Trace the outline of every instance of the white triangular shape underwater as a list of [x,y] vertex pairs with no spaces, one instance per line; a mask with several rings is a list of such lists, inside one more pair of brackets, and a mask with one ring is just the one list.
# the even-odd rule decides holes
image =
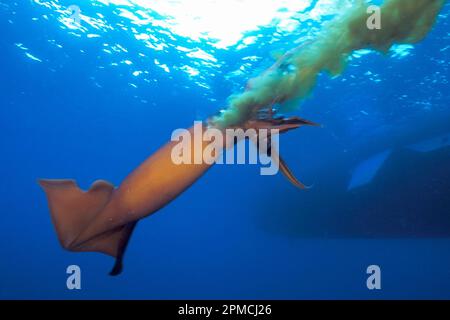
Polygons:
[[348,187],[348,191],[367,184],[371,182],[381,167],[392,152],[392,149],[389,149],[375,155],[359,164],[353,171],[351,180]]
[[424,153],[438,150],[439,149],[450,146],[450,131],[449,133],[443,134],[430,139],[421,141],[417,143],[407,146],[408,149],[413,150],[419,152],[424,152]]

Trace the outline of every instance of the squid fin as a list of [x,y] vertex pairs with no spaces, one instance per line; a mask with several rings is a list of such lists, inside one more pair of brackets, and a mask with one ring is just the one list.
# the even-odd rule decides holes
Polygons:
[[125,252],[132,234],[137,224],[137,221],[130,223],[125,226],[121,233],[122,238],[120,242],[119,243],[120,247],[118,251],[118,255],[117,255],[115,264],[109,274],[112,276],[116,276],[120,274],[122,272],[123,268],[123,260]]
[[54,225],[60,242],[63,248],[70,251],[79,252],[100,252],[116,258],[116,264],[110,275],[116,275],[121,272],[123,256],[132,233],[137,222],[130,223],[102,233],[92,235],[88,241],[81,243],[76,240],[82,232],[86,230],[95,219],[102,211],[110,200],[112,194],[114,190],[114,186],[106,181],[96,181],[86,193],[79,188],[74,180],[39,180],[39,184],[45,191],[47,196],[52,219]]

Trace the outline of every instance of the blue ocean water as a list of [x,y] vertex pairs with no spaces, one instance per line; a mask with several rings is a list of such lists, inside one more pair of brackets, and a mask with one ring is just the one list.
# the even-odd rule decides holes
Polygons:
[[[73,178],[86,190],[95,179],[104,179],[118,185],[126,175],[168,140],[174,129],[187,127],[225,107],[228,95],[242,90],[247,80],[273,64],[272,52],[291,49],[294,43],[301,44],[320,32],[324,22],[341,10],[346,1],[256,1],[188,1],[98,0],[0,1],[0,118],[2,159],[0,169],[0,299],[34,298],[193,299],[233,298],[237,299],[450,298],[450,122],[449,57],[450,53],[449,4],[444,7],[432,32],[420,44],[393,47],[388,57],[362,49],[351,56],[347,70],[337,79],[322,74],[312,95],[295,114],[322,124],[323,128],[304,128],[281,136],[281,153],[292,169],[312,189],[299,192],[280,175],[261,177],[257,166],[216,166],[171,204],[139,223],[126,253],[124,274],[114,278],[107,276],[114,259],[95,253],[72,254],[61,249],[51,222],[44,193],[35,181],[39,178]],[[66,267],[78,264],[82,271],[82,290],[72,292],[66,288]],[[378,264],[382,271],[382,290],[368,291],[366,268]],[[75,22],[70,6],[80,7],[80,24]],[[365,181],[350,189],[352,181]],[[380,162],[379,154],[389,154]]]

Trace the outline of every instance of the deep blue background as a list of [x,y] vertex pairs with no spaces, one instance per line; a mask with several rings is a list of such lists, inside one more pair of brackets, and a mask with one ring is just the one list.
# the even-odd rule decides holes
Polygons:
[[[126,257],[125,274],[114,279],[107,275],[113,260],[100,254],[72,254],[60,248],[50,221],[45,195],[35,182],[39,178],[76,178],[81,187],[86,188],[99,177],[117,184],[134,168],[168,139],[173,129],[190,126],[193,120],[213,114],[221,106],[208,101],[195,86],[188,90],[176,85],[189,80],[176,75],[169,79],[162,70],[148,66],[159,81],[157,86],[130,88],[127,84],[130,80],[117,69],[108,69],[99,74],[103,88],[96,87],[89,80],[98,63],[96,52],[102,44],[71,37],[50,22],[36,23],[30,19],[41,9],[26,2],[16,6],[13,25],[9,22],[11,11],[0,11],[0,129],[1,166],[0,171],[0,298],[272,298],[450,298],[450,152],[448,148],[425,154],[406,151],[405,145],[450,131],[450,100],[448,86],[449,50],[441,50],[449,45],[447,7],[433,32],[405,59],[387,58],[376,54],[365,57],[358,66],[350,66],[342,78],[360,77],[369,69],[380,74],[381,82],[348,82],[321,76],[313,97],[306,102],[299,115],[324,124],[324,129],[305,128],[282,137],[281,148],[285,159],[306,183],[315,184],[309,192],[297,191],[280,176],[262,178],[256,166],[216,166],[190,189],[161,211],[140,223],[132,239]],[[353,168],[364,159],[389,147],[395,150],[372,184],[351,192],[346,190]],[[66,289],[66,266],[77,263],[82,269],[82,291],[73,292]],[[382,267],[382,291],[367,291],[365,269],[373,263]],[[228,84],[218,76],[214,89],[219,102],[231,93]],[[39,63],[28,59],[14,43],[24,43],[46,61]],[[64,44],[64,51],[50,49],[44,40],[48,34]],[[232,63],[236,58],[233,52],[218,52],[218,57]],[[410,101],[428,101],[428,109]],[[409,95],[406,101],[398,100],[401,95]],[[153,103],[140,103],[141,98]]]

